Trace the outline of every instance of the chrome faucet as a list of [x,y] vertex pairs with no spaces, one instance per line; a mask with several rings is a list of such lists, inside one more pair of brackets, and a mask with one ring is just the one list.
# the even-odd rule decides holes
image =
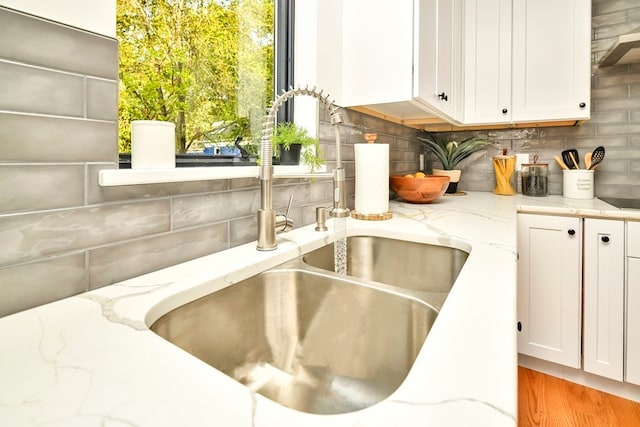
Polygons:
[[333,206],[329,211],[330,217],[349,217],[349,210],[346,206],[345,183],[345,172],[341,165],[340,138],[339,124],[343,122],[343,115],[330,99],[328,95],[324,95],[322,90],[297,87],[284,92],[275,99],[268,111],[263,123],[260,156],[261,162],[259,176],[261,183],[261,204],[258,213],[258,238],[257,249],[263,251],[273,250],[277,248],[276,239],[276,229],[281,227],[285,229],[292,224],[290,219],[283,215],[276,215],[273,206],[272,190],[273,172],[272,158],[273,154],[272,141],[276,112],[288,99],[301,95],[315,97],[329,114],[331,123],[334,127],[336,144],[336,167],[333,172],[334,189],[333,194]]

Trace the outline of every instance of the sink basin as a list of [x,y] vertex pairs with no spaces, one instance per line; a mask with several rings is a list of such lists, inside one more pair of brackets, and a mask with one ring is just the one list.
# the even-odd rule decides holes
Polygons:
[[158,319],[151,327],[154,332],[255,391],[285,406],[309,413],[334,414],[355,411],[372,405],[386,398],[399,387],[407,375],[437,315],[430,306],[417,299],[350,279],[294,268],[276,268],[235,284],[177,308]]
[[[433,293],[441,293],[448,294],[468,256],[464,251],[449,247],[400,240],[374,236],[352,236],[347,238],[347,275],[391,285],[402,288]],[[334,271],[334,245],[327,245],[303,256],[303,262],[317,268]]]

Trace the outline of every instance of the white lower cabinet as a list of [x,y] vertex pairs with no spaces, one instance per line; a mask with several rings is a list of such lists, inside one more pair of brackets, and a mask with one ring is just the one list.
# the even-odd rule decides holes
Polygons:
[[599,376],[640,385],[640,222],[626,222],[621,220],[518,214],[517,225],[518,271],[518,353],[585,371]]
[[640,385],[640,222],[627,222],[627,265],[626,308],[626,358],[625,381],[638,385]]
[[584,313],[583,348],[584,371],[619,381],[623,381],[624,359],[624,272],[625,266],[624,221],[586,218],[584,222],[584,275],[583,279],[584,295],[583,307]]
[[582,219],[575,217],[568,217],[522,214],[518,214],[517,225],[518,269],[518,349],[520,353],[576,368],[580,368],[582,287]]

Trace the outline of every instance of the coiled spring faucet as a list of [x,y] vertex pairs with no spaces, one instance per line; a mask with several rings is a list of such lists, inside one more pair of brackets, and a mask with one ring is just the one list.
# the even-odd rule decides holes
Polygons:
[[296,96],[310,96],[316,98],[329,114],[331,123],[334,127],[336,146],[336,167],[333,172],[334,189],[333,194],[333,206],[329,211],[330,217],[349,217],[349,210],[346,206],[345,183],[345,172],[341,165],[340,134],[339,124],[344,121],[339,108],[330,100],[328,95],[323,95],[323,91],[315,88],[297,87],[284,92],[274,100],[265,117],[262,130],[260,158],[261,162],[259,176],[261,183],[261,204],[258,213],[258,238],[257,249],[263,251],[273,250],[277,248],[276,239],[276,227],[292,223],[289,219],[281,215],[276,216],[273,206],[272,190],[273,172],[272,158],[273,154],[272,140],[277,110],[288,100]]

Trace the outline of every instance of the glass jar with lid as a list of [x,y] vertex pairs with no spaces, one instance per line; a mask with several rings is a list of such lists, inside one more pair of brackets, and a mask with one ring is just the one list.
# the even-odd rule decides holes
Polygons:
[[534,154],[533,163],[522,164],[521,169],[521,174],[522,194],[526,196],[532,196],[539,197],[548,195],[548,163],[537,163],[538,156]]

